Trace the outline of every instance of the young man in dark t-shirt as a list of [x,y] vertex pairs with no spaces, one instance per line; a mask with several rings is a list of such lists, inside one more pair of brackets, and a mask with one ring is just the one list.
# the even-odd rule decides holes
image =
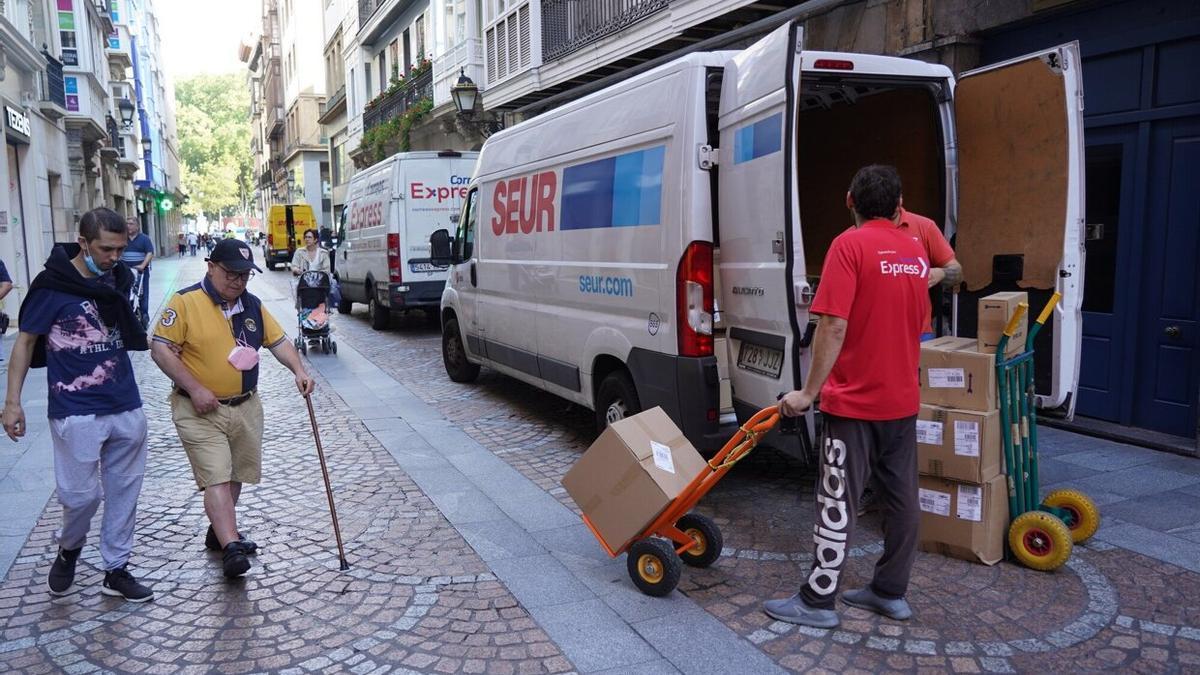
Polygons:
[[899,226],[900,179],[892,167],[874,165],[862,168],[854,177],[846,200],[857,227],[838,236],[829,249],[811,311],[820,317],[813,345],[813,362],[803,389],[786,394],[779,405],[784,415],[799,416],[820,396],[825,428],[820,452],[821,470],[816,488],[817,516],[814,528],[814,562],[806,583],[792,597],[765,602],[764,611],[779,620],[820,628],[832,628],[840,623],[834,604],[855,523],[857,502],[870,471],[877,477],[883,505],[885,546],[870,586],[843,594],[843,601],[902,621],[912,615],[905,596],[917,546],[918,509],[915,423],[920,404],[918,383],[919,337],[930,310],[927,288],[930,265],[923,246]]
[[127,349],[148,349],[146,338],[127,300],[133,274],[119,261],[128,241],[124,220],[116,212],[100,207],[81,217],[78,244],[63,244],[54,248],[43,272],[36,277],[20,309],[20,332],[12,350],[3,415],[4,432],[15,441],[27,432],[20,394],[29,368],[46,366],[49,393],[48,414],[53,447],[57,495],[62,507],[62,525],[56,536],[60,548],[48,576],[49,591],[62,596],[73,588],[76,564],[101,500],[104,504],[99,546],[105,574],[101,593],[140,603],[152,599],[154,594],[127,570],[133,544],[137,505],[147,456],[147,422]]

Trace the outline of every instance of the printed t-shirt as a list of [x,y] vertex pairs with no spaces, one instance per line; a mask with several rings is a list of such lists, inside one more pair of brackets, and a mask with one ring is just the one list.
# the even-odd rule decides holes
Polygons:
[[[955,253],[934,221],[918,214],[901,209],[900,230],[909,232],[923,247],[932,267],[942,267],[955,258]],[[933,334],[931,313],[926,316],[922,334]]]
[[46,336],[48,397],[48,418],[59,419],[79,415],[105,415],[116,414],[140,408],[142,403],[130,361],[118,327],[106,327],[101,318],[98,305],[92,300],[50,289],[34,289],[26,296],[20,331]]
[[154,254],[154,248],[152,240],[143,232],[139,232],[137,236],[130,240],[122,255],[121,260],[130,267],[142,264],[148,254]]
[[156,325],[153,340],[181,347],[181,359],[192,375],[218,398],[228,398],[249,392],[257,386],[258,366],[249,371],[239,371],[229,363],[228,356],[239,341],[253,348],[276,346],[288,337],[256,296],[246,291],[235,303],[225,303],[205,278],[202,282],[178,291],[167,304]]
[[821,410],[837,416],[869,420],[892,420],[914,415],[919,411],[919,333],[930,311],[927,287],[929,265],[922,246],[890,221],[878,218],[840,235],[830,245],[811,311],[815,314],[840,317],[848,322],[843,347],[821,392]]

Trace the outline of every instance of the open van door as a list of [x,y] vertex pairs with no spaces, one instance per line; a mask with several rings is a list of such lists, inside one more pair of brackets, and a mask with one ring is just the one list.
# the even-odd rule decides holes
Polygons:
[[1070,43],[965,73],[959,77],[954,96],[957,133],[958,197],[956,255],[963,266],[968,316],[973,316],[974,299],[985,293],[1018,289],[1030,292],[1030,316],[1035,318],[1054,289],[1063,296],[1045,330],[1047,343],[1038,342],[1038,395],[1042,408],[1064,408],[1067,418],[1073,416],[1080,369],[1084,272],[1084,157],[1082,116],[1083,98],[1078,43]]
[[760,409],[776,403],[778,395],[800,386],[810,358],[800,344],[808,323],[809,292],[799,227],[799,208],[796,172],[798,89],[800,85],[802,27],[791,22],[736,55],[724,67],[718,127],[720,140],[718,178],[721,299],[727,331],[729,370],[734,408],[741,422]]

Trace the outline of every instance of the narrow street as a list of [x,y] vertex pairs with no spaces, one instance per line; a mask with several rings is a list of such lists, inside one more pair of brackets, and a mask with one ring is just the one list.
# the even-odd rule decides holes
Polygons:
[[[155,587],[155,602],[134,606],[99,594],[98,552],[86,546],[75,593],[55,599],[44,591],[60,509],[52,494],[48,439],[32,419],[30,437],[2,453],[5,520],[5,578],[0,587],[0,664],[10,672],[442,672],[446,673],[633,672],[915,672],[1095,671],[1184,672],[1200,668],[1200,533],[1183,497],[1200,495],[1200,468],[1180,458],[1045,429],[1046,482],[1087,487],[1107,514],[1103,529],[1057,573],[1045,574],[1004,562],[991,568],[921,552],[909,596],[917,616],[903,624],[843,606],[843,626],[831,632],[774,622],[760,611],[761,600],[791,593],[810,562],[812,480],[800,464],[767,447],[755,451],[699,506],[724,529],[725,551],[711,569],[686,569],[679,591],[662,600],[643,596],[629,583],[623,558],[610,561],[587,531],[558,481],[592,440],[591,413],[492,372],[470,386],[451,383],[442,370],[438,329],[415,313],[380,333],[369,328],[360,305],[352,316],[334,316],[339,354],[307,356],[319,386],[314,397],[351,569],[340,573],[320,473],[305,408],[285,370],[269,358],[260,384],[265,410],[264,482],[244,493],[240,527],[263,547],[248,577],[230,584],[221,577],[218,557],[202,548],[206,519],[166,405],[167,381],[144,353],[133,357],[151,425],[151,456],[141,500],[133,569]],[[849,585],[865,580],[881,547],[878,516],[868,516],[850,554]],[[285,327],[294,328],[288,274],[268,271],[251,285]],[[156,263],[156,301],[203,274],[201,258]],[[32,373],[26,395],[31,418],[41,413],[42,371]]]

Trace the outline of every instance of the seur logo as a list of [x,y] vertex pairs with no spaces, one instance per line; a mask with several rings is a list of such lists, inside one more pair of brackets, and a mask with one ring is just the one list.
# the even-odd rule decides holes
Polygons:
[[557,175],[551,170],[533,175],[498,181],[494,189],[493,200],[493,210],[495,214],[491,220],[491,225],[495,235],[555,231],[555,205],[558,183]]

